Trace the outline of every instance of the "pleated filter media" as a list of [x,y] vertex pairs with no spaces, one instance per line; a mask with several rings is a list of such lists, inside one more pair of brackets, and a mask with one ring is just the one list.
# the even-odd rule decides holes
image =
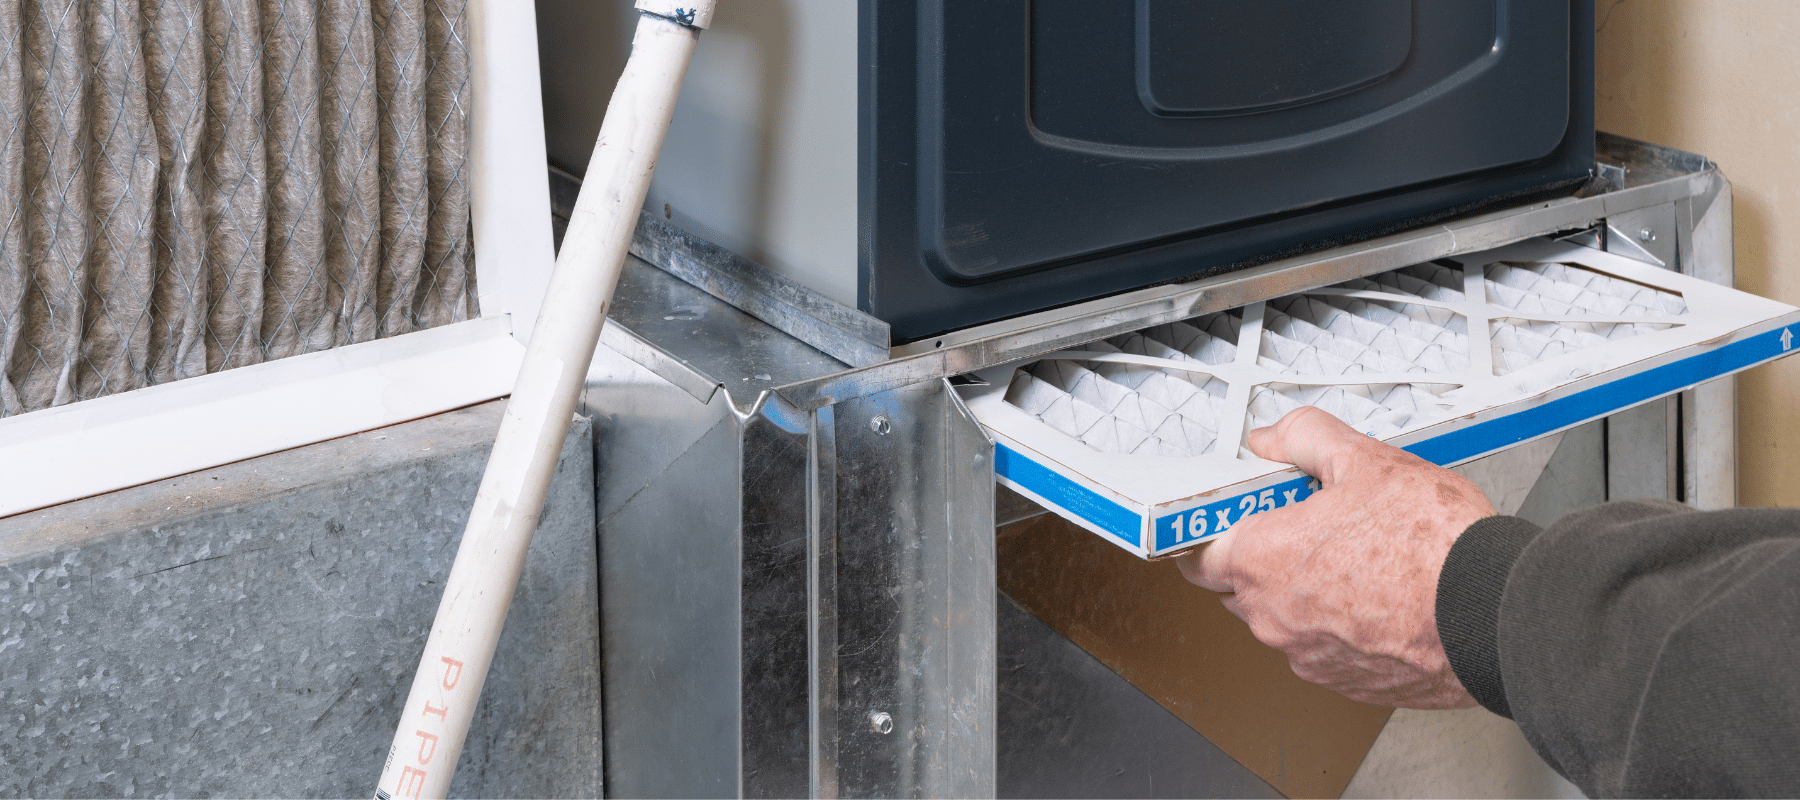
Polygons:
[[1166,555],[1219,535],[1246,516],[1301,501],[1318,486],[1292,467],[1256,458],[1243,446],[1247,431],[1272,424],[1298,406],[1317,406],[1362,431],[1444,465],[1457,464],[1791,353],[1799,309],[1589,248],[1541,239],[1432,262],[1093,342],[1083,347],[981,371],[982,385],[961,388],[972,411],[997,439],[996,473],[1004,484],[1145,558]]

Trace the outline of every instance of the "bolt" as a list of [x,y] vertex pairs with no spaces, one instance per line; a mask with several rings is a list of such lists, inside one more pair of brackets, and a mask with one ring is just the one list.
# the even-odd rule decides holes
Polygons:
[[1649,242],[1655,240],[1656,236],[1654,231],[1651,228],[1645,227],[1638,232],[1638,238],[1642,241]]
[[892,424],[888,417],[884,415],[878,415],[870,420],[870,429],[875,433],[879,435],[887,435],[892,429]]
[[888,713],[880,711],[873,711],[870,716],[873,730],[879,734],[885,735],[891,732],[894,726],[892,718]]

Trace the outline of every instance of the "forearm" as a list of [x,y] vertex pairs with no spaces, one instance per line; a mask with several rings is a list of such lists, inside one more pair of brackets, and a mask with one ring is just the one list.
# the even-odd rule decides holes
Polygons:
[[1439,633],[1457,676],[1484,706],[1515,717],[1538,752],[1590,794],[1791,794],[1800,788],[1800,767],[1790,755],[1800,749],[1800,679],[1793,662],[1800,651],[1800,510],[1748,509],[1699,514],[1670,503],[1616,503],[1570,516],[1545,531],[1510,517],[1481,520],[1467,529],[1444,562],[1436,606]]

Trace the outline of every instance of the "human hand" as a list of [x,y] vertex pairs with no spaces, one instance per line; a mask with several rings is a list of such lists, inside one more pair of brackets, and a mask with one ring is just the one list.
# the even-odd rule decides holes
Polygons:
[[1436,588],[1443,562],[1453,543],[1471,523],[1496,512],[1479,490],[1461,476],[1361,434],[1320,409],[1305,406],[1290,413],[1273,426],[1250,432],[1247,446],[1260,457],[1295,464],[1323,486],[1304,502],[1245,518],[1226,535],[1177,559],[1183,574],[1195,584],[1219,592],[1226,608],[1246,622],[1258,640],[1285,652],[1296,675],[1362,702],[1421,709],[1467,708],[1477,704],[1452,671],[1439,638],[1435,616]]

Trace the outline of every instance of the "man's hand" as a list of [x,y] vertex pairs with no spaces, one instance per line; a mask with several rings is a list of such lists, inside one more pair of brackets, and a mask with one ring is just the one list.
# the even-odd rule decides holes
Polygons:
[[1226,608],[1245,621],[1257,639],[1286,653],[1295,675],[1360,701],[1397,707],[1439,709],[1472,707],[1477,703],[1453,674],[1440,642],[1435,617],[1436,586],[1446,554],[1467,525],[1496,512],[1481,492],[1461,476],[1361,434],[1318,408],[1304,407],[1291,412],[1274,426],[1250,432],[1247,446],[1260,457],[1295,464],[1322,483],[1322,488],[1300,504],[1248,517],[1220,539],[1177,560],[1188,580],[1219,593]]

